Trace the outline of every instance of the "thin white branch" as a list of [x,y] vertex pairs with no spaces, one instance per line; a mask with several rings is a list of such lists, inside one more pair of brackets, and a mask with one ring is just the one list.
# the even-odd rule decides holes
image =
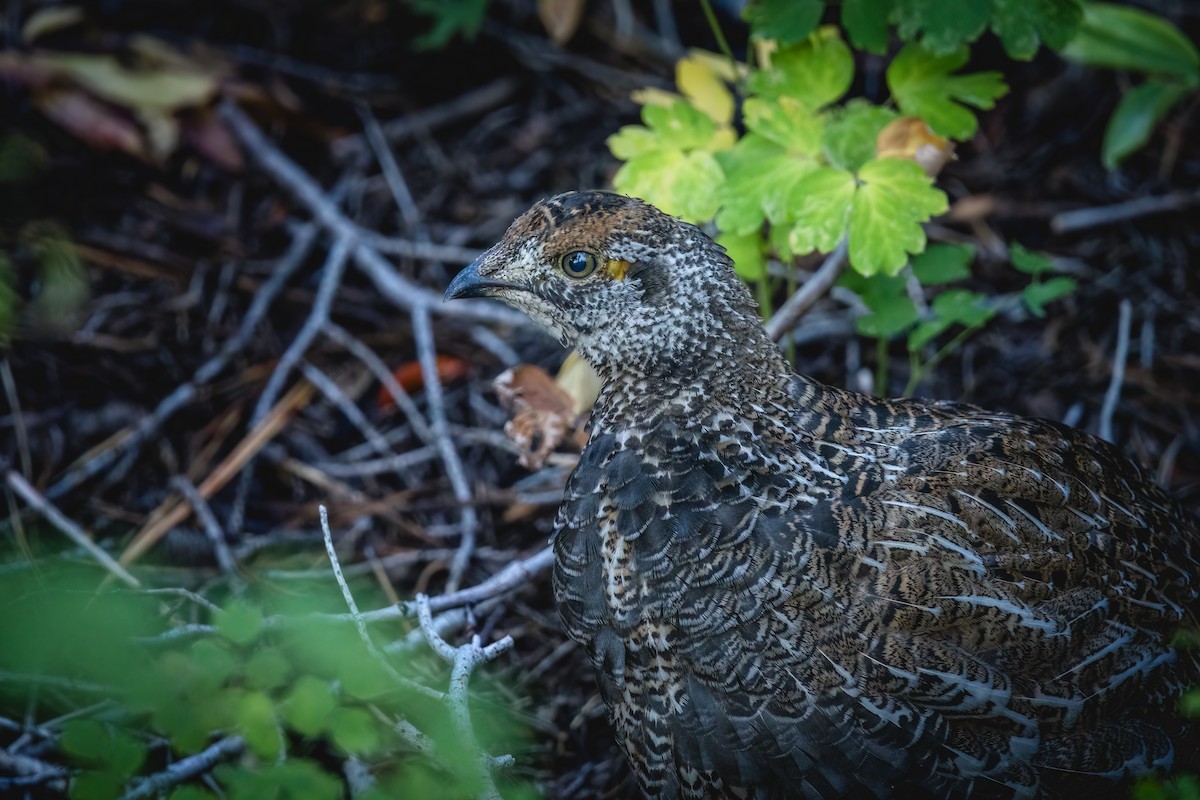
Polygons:
[[241,736],[234,735],[221,739],[201,752],[177,761],[165,770],[140,780],[122,796],[121,800],[137,800],[156,796],[173,786],[184,782],[211,769],[220,761],[236,756],[244,750],[245,742]]
[[1098,434],[1104,440],[1114,442],[1112,423],[1124,380],[1129,348],[1132,316],[1132,305],[1129,299],[1122,299],[1119,305],[1118,336],[1111,377],[1101,409]]
[[848,246],[844,238],[839,244],[826,258],[818,269],[771,317],[764,326],[773,341],[779,341],[796,323],[811,306],[833,286],[845,264]]
[[371,655],[397,683],[427,696],[440,700],[444,697],[441,693],[400,674],[380,650],[367,631],[363,615],[359,610],[344,575],[333,543],[331,530],[329,526],[327,508],[323,505],[319,506],[320,521],[326,550],[329,557],[335,578],[340,588],[360,638]]
[[224,342],[219,351],[198,368],[189,381],[181,385],[160,401],[152,413],[141,419],[133,428],[129,436],[112,447],[101,452],[62,478],[45,492],[49,498],[57,498],[81,483],[101,473],[123,456],[141,446],[168,420],[197,396],[201,388],[220,374],[234,356],[244,350],[255,333],[259,323],[269,310],[289,279],[303,263],[316,238],[316,229],[311,223],[295,228],[292,244],[273,269],[270,278],[259,287],[234,336]]
[[480,795],[487,800],[501,800],[492,776],[492,771],[499,766],[507,766],[513,764],[511,756],[495,758],[484,752],[477,739],[471,720],[469,706],[469,682],[471,674],[479,664],[495,659],[513,646],[512,636],[507,636],[485,647],[481,645],[479,637],[474,635],[470,643],[455,647],[444,640],[434,626],[428,597],[418,593],[415,601],[421,628],[434,651],[452,665],[449,693],[449,700],[452,716],[460,742],[468,746],[475,755],[483,790]]
[[478,255],[478,251],[465,248],[384,237],[362,228],[343,214],[314,179],[283,153],[235,106],[227,103],[221,107],[221,115],[246,149],[269,175],[308,209],[318,223],[336,237],[351,242],[355,261],[385,298],[408,311],[422,308],[435,310],[441,314],[458,318],[528,327],[531,323],[526,316],[497,304],[484,301],[443,304],[441,294],[418,284],[401,275],[380,253],[390,253],[418,260],[452,264],[467,264]]
[[458,589],[475,546],[478,526],[478,515],[472,501],[472,493],[460,457],[449,433],[436,357],[436,348],[429,310],[422,307],[412,309],[412,325],[418,357],[423,375],[430,423],[454,496],[460,507],[461,523],[461,540],[459,549],[450,565],[446,591],[452,592]]
[[86,551],[111,573],[129,586],[135,588],[140,587],[140,582],[88,536],[86,532],[41,495],[18,473],[10,470],[5,477],[10,488],[25,500],[28,505],[39,513],[57,529]]
[[205,532],[213,548],[218,565],[222,571],[229,575],[236,574],[236,563],[231,552],[224,532],[206,500],[186,476],[179,475],[172,478],[171,483],[184,497],[192,507]]

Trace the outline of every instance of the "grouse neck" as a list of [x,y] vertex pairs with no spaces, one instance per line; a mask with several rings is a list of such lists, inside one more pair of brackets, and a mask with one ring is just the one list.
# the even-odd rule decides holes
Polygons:
[[593,426],[608,427],[606,422],[622,418],[647,420],[664,414],[702,420],[712,411],[727,410],[736,414],[750,406],[777,406],[790,404],[789,391],[795,374],[779,349],[756,321],[754,334],[735,346],[728,342],[710,340],[707,347],[695,350],[686,357],[669,362],[630,360],[624,363],[603,362],[594,364],[603,382],[593,417]]

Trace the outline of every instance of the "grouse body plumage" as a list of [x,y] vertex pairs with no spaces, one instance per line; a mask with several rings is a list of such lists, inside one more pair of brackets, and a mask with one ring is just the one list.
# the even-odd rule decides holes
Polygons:
[[495,296],[531,315],[590,361],[604,380],[586,444],[556,521],[554,587],[566,631],[589,652],[616,731],[645,795],[664,798],[903,797],[1045,797],[1116,791],[1114,781],[1149,770],[1196,765],[1198,743],[1173,714],[1179,692],[1198,678],[1197,656],[1172,645],[1173,631],[1196,622],[1200,542],[1197,521],[1115,448],[1075,429],[958,404],[872,398],[798,377],[762,328],[755,304],[722,249],[698,229],[635,199],[591,191],[566,194],[536,204],[450,286],[446,297]]

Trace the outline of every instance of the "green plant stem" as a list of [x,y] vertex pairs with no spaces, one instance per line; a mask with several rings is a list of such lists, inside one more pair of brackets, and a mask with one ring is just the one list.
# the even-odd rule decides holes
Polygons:
[[876,359],[874,381],[874,390],[876,395],[880,397],[886,396],[887,379],[888,371],[888,345],[886,337],[879,337],[877,340],[876,351]]
[[737,62],[731,48],[720,27],[719,22],[712,7],[710,0],[700,0],[701,5],[708,23],[713,33],[719,48],[724,55],[728,58],[731,64],[736,70]]
[[909,397],[924,378],[947,356],[962,345],[964,341],[981,328],[983,324],[976,324],[966,328],[944,345],[929,359],[917,367],[911,374],[903,392],[903,396]]
[[760,280],[756,281],[757,298],[760,308],[760,313],[763,318],[764,322],[770,319],[774,311],[772,303],[772,294],[769,281],[769,276],[765,276]]

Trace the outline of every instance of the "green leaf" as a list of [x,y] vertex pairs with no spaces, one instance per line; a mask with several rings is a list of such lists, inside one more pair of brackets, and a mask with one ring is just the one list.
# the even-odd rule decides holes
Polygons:
[[265,690],[274,689],[285,683],[291,672],[291,667],[287,659],[276,650],[270,648],[257,650],[246,663],[243,670],[249,684],[255,688]]
[[270,697],[261,692],[248,691],[240,693],[233,702],[233,706],[236,725],[244,737],[249,750],[261,758],[272,759],[278,757],[282,746],[281,735],[276,719],[274,707]]
[[433,18],[433,26],[429,31],[413,40],[413,46],[419,50],[437,49],[446,46],[455,36],[460,35],[469,42],[475,38],[484,21],[489,0],[413,0],[411,4],[414,11]]
[[890,338],[904,331],[917,322],[919,315],[911,299],[904,295],[898,295],[878,304],[866,315],[856,318],[856,330],[861,335],[877,338]]
[[736,272],[743,280],[752,281],[763,279],[767,273],[765,259],[763,253],[763,244],[762,237],[756,232],[744,235],[723,234],[717,238],[717,243],[724,247],[727,253],[734,263]]
[[873,105],[858,97],[831,111],[831,118],[826,125],[822,142],[824,154],[832,165],[853,172],[875,156],[877,138],[881,130],[899,115],[887,108]]
[[907,338],[907,347],[910,352],[915,353],[919,351],[929,342],[949,328],[952,322],[944,318],[936,317],[921,321],[909,334]]
[[64,724],[61,745],[66,752],[84,762],[97,767],[122,779],[132,775],[140,768],[145,759],[146,749],[143,744],[124,731],[108,727],[93,720],[81,719],[68,721]]
[[1182,715],[1190,717],[1196,717],[1200,716],[1200,688],[1193,688],[1182,695],[1180,699],[1179,710]]
[[1038,275],[1055,271],[1054,265],[1046,255],[1028,250],[1017,241],[1010,244],[1010,261],[1015,268],[1022,272],[1033,275]]
[[1083,22],[1078,32],[1062,52],[1064,56],[1092,66],[1174,75],[1193,85],[1200,81],[1200,53],[1188,37],[1167,20],[1136,8],[1109,3],[1090,3],[1085,7]]
[[716,218],[717,225],[725,233],[738,235],[758,232],[764,221],[764,199],[782,185],[816,167],[813,161],[792,158],[783,148],[756,134],[750,133],[740,139],[732,149],[715,155],[726,177],[718,193],[720,208]]
[[222,635],[237,644],[244,645],[253,642],[262,630],[263,616],[261,609],[254,605],[242,600],[233,600],[228,607],[216,613],[216,624]]
[[751,92],[767,99],[789,97],[814,111],[837,100],[850,88],[854,72],[854,58],[835,27],[826,26],[819,29],[802,44],[784,48],[772,54],[770,68],[753,72],[748,82]]
[[168,800],[217,800],[214,794],[205,789],[195,786],[188,785],[175,788],[168,797]]
[[122,776],[107,772],[85,772],[75,776],[72,780],[69,792],[69,800],[112,800],[118,797],[122,792],[124,781]]
[[108,750],[109,734],[106,728],[98,721],[87,719],[67,721],[63,727],[63,733],[60,740],[60,745],[65,752],[86,763],[93,764],[101,764]]
[[612,155],[621,160],[628,160],[635,157],[669,148],[662,136],[646,127],[641,125],[628,125],[621,128],[606,140]]
[[313,737],[319,735],[326,725],[329,716],[337,705],[336,700],[328,684],[312,676],[303,676],[296,682],[281,708],[283,718],[291,727],[304,736]]
[[970,277],[970,265],[974,258],[975,250],[972,245],[935,244],[913,257],[911,263],[914,275],[922,285],[929,286],[947,283]]
[[237,668],[239,662],[226,644],[211,640],[201,640],[191,645],[187,651],[192,660],[187,673],[205,687],[214,689],[224,684]]
[[992,317],[995,312],[986,305],[986,296],[980,293],[958,289],[942,292],[932,301],[932,310],[940,318],[970,327],[982,324]]
[[769,100],[752,97],[745,101],[744,107],[745,123],[748,129],[787,149],[791,154],[810,157],[820,154],[824,120],[793,98],[785,97]]
[[1040,318],[1045,316],[1044,306],[1053,301],[1059,299],[1076,291],[1077,283],[1074,279],[1067,277],[1055,277],[1045,281],[1036,281],[1028,286],[1022,293],[1022,298],[1029,311]]
[[12,133],[0,136],[0,184],[12,183],[16,184],[28,182],[46,163],[47,155],[43,148],[31,139],[19,134]]
[[844,236],[856,194],[856,182],[851,173],[832,167],[820,167],[796,182],[786,197],[787,217],[791,222],[788,239],[791,250],[798,254],[814,251],[831,252]]
[[907,115],[921,117],[937,134],[959,140],[970,139],[977,127],[976,115],[965,106],[989,110],[1007,89],[999,72],[984,72],[961,75],[950,74],[964,65],[968,57],[967,49],[963,48],[946,55],[936,55],[915,44],[908,44],[900,51],[887,70],[887,83],[899,107]]
[[673,149],[686,151],[705,147],[712,140],[716,130],[716,125],[710,117],[686,101],[679,100],[669,106],[650,104],[642,107],[642,117],[647,126],[661,137]]
[[912,41],[920,34],[922,44],[931,52],[944,55],[952,53],[966,43],[973,41],[982,34],[987,24],[989,7],[988,0],[897,0],[893,18],[897,23],[899,35],[906,41]]
[[881,55],[886,53],[889,39],[888,32],[889,19],[892,12],[893,0],[843,0],[841,12],[841,22],[847,33],[852,44],[857,48]]
[[944,212],[947,207],[946,195],[932,186],[932,181],[916,163],[905,159],[884,158],[869,162],[859,171],[858,178],[861,184],[856,192],[849,222],[849,261],[854,269],[864,275],[879,273],[896,274],[908,260],[907,254],[920,252],[925,247],[925,236],[921,224],[933,216]]
[[1142,147],[1149,139],[1154,129],[1176,103],[1188,93],[1188,88],[1174,81],[1161,78],[1151,78],[1126,93],[1118,104],[1106,128],[1102,148],[1102,160],[1106,168],[1114,170],[1125,157]]
[[1041,42],[1054,49],[1061,50],[1074,35],[1084,17],[1080,0],[991,0],[991,29],[1001,40],[1009,57],[1020,60],[1030,60],[1035,55]]
[[380,733],[374,719],[366,710],[359,708],[339,708],[334,711],[330,718],[328,728],[334,744],[347,754],[367,755],[380,747]]
[[625,163],[613,178],[614,187],[620,192],[641,198],[659,207],[664,212],[678,216],[686,221],[699,222],[712,219],[719,207],[718,193],[724,180],[724,174],[712,154],[704,151],[695,151],[685,154],[678,151],[665,151],[636,157]]
[[41,222],[28,225],[21,234],[30,239],[32,248],[38,259],[38,290],[28,307],[30,314],[56,329],[71,326],[91,293],[89,276],[67,234],[57,224]]
[[13,287],[15,283],[15,271],[6,253],[0,250],[0,347],[7,347],[16,322],[18,302],[18,295]]
[[754,0],[743,10],[743,17],[749,24],[754,35],[760,38],[777,40],[784,45],[800,41],[808,37],[819,22],[824,8],[824,0]]

